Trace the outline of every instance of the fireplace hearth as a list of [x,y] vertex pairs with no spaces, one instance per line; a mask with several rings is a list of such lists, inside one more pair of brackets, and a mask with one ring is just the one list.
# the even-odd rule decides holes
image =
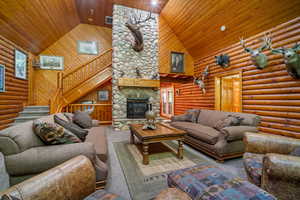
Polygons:
[[147,108],[148,98],[127,98],[127,118],[130,119],[140,119],[145,118],[145,114],[147,110]]

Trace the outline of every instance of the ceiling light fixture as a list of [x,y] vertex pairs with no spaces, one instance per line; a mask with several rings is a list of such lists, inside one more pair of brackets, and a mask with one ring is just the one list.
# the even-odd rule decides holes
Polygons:
[[157,6],[158,3],[157,0],[152,0],[151,4],[153,5],[151,6]]

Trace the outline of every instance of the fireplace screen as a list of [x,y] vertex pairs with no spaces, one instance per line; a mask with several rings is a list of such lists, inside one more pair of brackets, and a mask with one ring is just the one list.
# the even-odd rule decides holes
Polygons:
[[147,110],[147,108],[148,98],[128,98],[127,101],[127,118],[132,119],[145,118],[145,114]]

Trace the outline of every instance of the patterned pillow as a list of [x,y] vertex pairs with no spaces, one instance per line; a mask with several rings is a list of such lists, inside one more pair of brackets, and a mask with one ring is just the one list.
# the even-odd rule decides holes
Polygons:
[[19,198],[9,195],[5,194],[1,197],[1,200],[21,200]]
[[33,123],[33,128],[34,132],[44,143],[48,145],[64,144],[77,143],[81,141],[75,136],[71,134],[62,127],[55,124],[44,122],[40,120],[34,120]]
[[61,126],[66,129],[70,131],[78,137],[81,141],[85,141],[86,137],[88,133],[88,131],[83,129],[77,125],[71,122],[68,122],[62,119],[56,115],[55,114],[54,119],[55,123],[59,124]]
[[73,118],[73,122],[80,126],[81,127],[85,129],[93,128],[92,127],[92,120],[90,116],[85,112],[77,110],[78,111],[75,111]]
[[243,120],[244,119],[239,116],[229,115],[223,119],[219,120],[218,120],[214,126],[215,129],[220,130],[226,127],[233,126],[239,126]]

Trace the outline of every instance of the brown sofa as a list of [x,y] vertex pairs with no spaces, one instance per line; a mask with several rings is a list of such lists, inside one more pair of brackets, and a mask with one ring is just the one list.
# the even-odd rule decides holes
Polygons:
[[[10,176],[10,185],[14,185],[45,171],[58,165],[70,159],[79,155],[84,155],[91,160],[96,170],[96,177],[99,184],[104,184],[107,176],[107,166],[106,162],[107,158],[107,139],[103,127],[93,127],[91,128],[85,142],[80,143],[57,145],[46,145],[34,134],[32,126],[33,122],[29,121],[0,131],[0,152],[4,153],[7,171]],[[54,123],[54,115],[50,115],[39,119],[49,122]],[[67,121],[67,118],[61,113],[56,114],[61,118]]]
[[[260,121],[260,117],[254,114],[238,113],[225,112],[213,110],[206,110],[202,109],[200,110],[194,109],[187,112],[192,113],[196,116],[193,122],[187,121],[185,115],[175,116],[171,118],[171,125],[175,127],[186,131],[187,133],[186,137],[184,142],[201,151],[213,157],[222,162],[226,159],[242,156],[244,149],[243,137],[245,132],[257,132],[257,126]],[[213,128],[218,120],[225,119],[229,115],[233,115],[242,117],[243,119],[240,126],[232,126],[226,127],[220,130]]]
[[296,200],[300,199],[300,151],[294,155],[297,148],[300,149],[300,139],[291,138],[283,136],[259,133],[246,133],[244,139],[246,147],[244,157],[244,164],[248,177],[249,181],[269,192],[281,200]]

